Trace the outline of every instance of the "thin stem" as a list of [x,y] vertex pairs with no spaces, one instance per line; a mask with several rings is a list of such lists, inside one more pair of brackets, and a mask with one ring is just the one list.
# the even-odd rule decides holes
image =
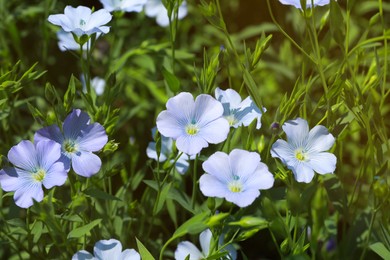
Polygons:
[[195,158],[193,170],[193,179],[192,181],[193,183],[192,191],[191,204],[193,210],[195,207],[196,198],[197,188],[197,171],[198,157],[198,153]]

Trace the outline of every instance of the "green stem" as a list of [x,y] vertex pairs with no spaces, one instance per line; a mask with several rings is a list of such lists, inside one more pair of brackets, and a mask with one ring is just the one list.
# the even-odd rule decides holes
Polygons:
[[197,171],[198,157],[198,153],[195,158],[193,170],[193,179],[192,181],[193,183],[192,191],[191,204],[193,210],[195,207],[196,200],[197,186]]

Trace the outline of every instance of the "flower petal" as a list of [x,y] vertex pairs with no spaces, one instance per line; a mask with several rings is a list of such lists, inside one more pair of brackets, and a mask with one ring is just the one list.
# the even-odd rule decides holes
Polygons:
[[212,238],[212,234],[210,229],[207,229],[202,232],[201,232],[199,236],[199,240],[203,254],[206,256],[208,256],[210,251],[210,243]]
[[110,239],[108,240],[101,240],[97,242],[96,243],[94,247],[94,254],[96,258],[101,259],[120,259],[120,258],[122,251],[122,247],[121,242],[115,239]]
[[292,170],[295,178],[297,182],[299,182],[310,183],[314,176],[314,171],[307,165],[305,163],[297,162],[295,166],[294,167],[290,166],[287,167]]
[[133,249],[128,249],[124,250],[121,254],[121,255],[119,259],[128,260],[141,260],[140,254],[135,250]]
[[59,127],[55,125],[50,125],[52,126],[45,127],[37,131],[34,136],[34,142],[36,143],[43,140],[52,140],[61,144],[63,143],[64,139],[64,137],[62,133],[61,132]]
[[244,150],[239,149],[235,149],[230,152],[229,156],[229,160],[231,165],[232,174],[236,175],[243,179],[246,179],[251,177],[257,168],[259,163],[260,163],[260,156],[259,154],[255,152],[251,152]]
[[325,152],[321,152],[323,153],[319,153],[311,155],[310,154],[309,162],[308,160],[307,165],[313,169],[316,172],[320,174],[332,173],[335,171],[337,159],[335,155],[331,153]]
[[232,177],[232,173],[231,162],[229,157],[226,153],[222,152],[216,152],[210,156],[202,165],[203,170],[207,173],[213,176],[219,180],[227,185],[230,181]]
[[224,118],[221,117],[207,124],[200,128],[198,135],[205,139],[208,143],[216,144],[225,141],[227,138],[230,128],[228,121]]
[[250,176],[245,183],[245,188],[248,189],[259,189],[263,190],[268,189],[272,187],[274,183],[274,179],[273,175],[269,171],[267,165],[261,162],[260,162],[257,167],[257,168],[252,176]]
[[190,256],[189,260],[202,259],[205,257],[193,243],[186,241],[179,243],[175,252],[175,260],[184,260],[188,257],[186,256]]
[[194,114],[192,119],[195,119],[200,128],[221,117],[222,117],[224,110],[222,104],[215,99],[211,96],[206,94],[202,94],[196,97],[195,103]]
[[112,19],[112,15],[105,9],[101,9],[92,13],[87,24],[86,31],[88,30],[92,30],[94,28],[98,28],[108,23]]
[[287,137],[289,145],[290,144],[294,147],[296,148],[301,147],[305,147],[305,145],[307,141],[307,136],[309,132],[309,129],[307,121],[303,119],[299,118],[298,118],[294,120],[290,120],[284,123],[282,127]]
[[65,119],[63,125],[63,130],[65,139],[67,139],[76,140],[77,138],[85,128],[89,125],[90,119],[89,115],[79,109],[74,109]]
[[14,195],[15,202],[18,206],[23,208],[27,208],[33,205],[33,199],[38,202],[42,201],[43,199],[43,193],[42,184],[39,182],[32,182],[28,183],[24,183],[24,185],[19,187],[15,192]]
[[58,161],[61,156],[61,145],[58,143],[54,141],[50,140],[45,140],[36,143],[36,150],[38,162],[40,166],[41,167],[45,170],[47,170],[57,161]]
[[[176,119],[180,121],[180,124],[183,124],[183,127],[192,121],[194,115],[193,115],[195,107],[195,104],[194,99],[191,93],[186,92],[182,92],[177,95],[173,97],[168,100],[166,105],[167,109]],[[162,134],[165,136],[167,135]]]
[[157,161],[157,158],[159,159],[159,162],[164,162],[167,158],[167,156],[161,151],[160,155],[158,158],[157,156],[156,147],[156,143],[154,142],[149,142],[146,152],[148,157],[149,158],[153,159]]
[[199,186],[201,191],[204,196],[211,197],[224,198],[226,197],[228,193],[230,193],[228,186],[228,183],[223,181],[217,177],[209,174],[204,174],[200,177],[199,182]]
[[8,153],[8,158],[11,163],[15,166],[22,169],[29,170],[35,169],[38,166],[37,155],[35,147],[33,143],[27,140],[24,140],[12,147]]
[[241,102],[241,96],[235,90],[231,89],[229,89],[223,90],[218,87],[215,90],[215,96],[218,101],[222,103],[229,103],[230,107],[230,109],[236,109],[240,108]]
[[72,166],[75,173],[81,176],[88,177],[90,177],[95,174],[100,170],[102,162],[98,156],[90,152],[85,151],[81,151],[76,154],[72,154]]
[[318,125],[309,131],[307,146],[308,152],[320,152],[329,150],[333,145],[335,141],[335,139],[332,134],[328,132],[327,128],[321,125]]
[[196,136],[191,136],[183,135],[178,138],[176,142],[176,146],[178,150],[185,153],[189,155],[194,155],[199,153],[203,148],[208,147],[208,143],[202,137]]
[[71,32],[74,28],[73,22],[68,17],[63,14],[57,14],[53,15],[49,15],[48,20],[51,23],[55,25],[59,26],[66,32]]
[[45,177],[43,180],[43,185],[48,189],[52,188],[54,186],[60,186],[64,184],[68,176],[67,174],[67,170],[62,162],[55,162],[47,171]]
[[240,192],[228,192],[225,198],[226,200],[235,204],[240,207],[246,207],[252,204],[254,201],[260,194],[259,190],[255,189],[252,189],[248,190],[244,190]]
[[76,142],[81,150],[91,151],[93,152],[98,151],[104,147],[108,140],[108,137],[103,126],[98,123],[93,123],[93,124],[85,126],[81,131],[80,135],[77,137]]
[[82,251],[75,252],[77,253],[72,256],[72,260],[96,260],[98,259],[93,256],[93,255],[86,251],[84,250],[80,250]]
[[285,141],[281,139],[279,139],[272,145],[271,152],[271,156],[275,158],[276,157],[282,160],[282,161],[286,166],[290,161],[295,160],[295,157],[294,152],[291,148],[290,144],[289,144]]
[[160,133],[165,136],[168,137],[175,139],[182,135],[186,133],[184,132],[186,123],[184,118],[178,118],[179,115],[177,115],[170,111],[165,110],[160,113],[157,118],[156,121],[157,128]]

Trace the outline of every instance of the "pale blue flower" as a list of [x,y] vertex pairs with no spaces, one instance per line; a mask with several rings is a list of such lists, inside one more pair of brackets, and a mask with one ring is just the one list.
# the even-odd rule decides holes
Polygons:
[[99,171],[102,163],[99,157],[93,153],[102,149],[108,140],[104,127],[98,123],[90,124],[90,118],[88,114],[78,109],[74,109],[66,118],[63,124],[63,133],[58,126],[54,125],[40,129],[36,133],[34,137],[35,141],[48,140],[53,140],[62,145],[62,155],[60,160],[65,163],[64,164],[69,171],[71,165],[76,174],[86,177],[90,177]]
[[[169,20],[168,13],[166,9],[161,0],[148,0],[146,4],[145,5],[145,14],[149,17],[156,17],[156,21],[159,26],[165,27],[169,25]],[[178,11],[178,18],[179,20],[183,18],[187,15],[188,10],[187,9],[187,5],[186,1],[183,1],[181,5],[179,6]]]
[[134,12],[141,12],[147,0],[100,0],[100,1],[103,5],[104,9],[105,9],[110,12],[115,11]]
[[67,172],[63,163],[59,161],[61,154],[61,146],[57,143],[53,141],[42,141],[34,144],[27,139],[12,147],[8,153],[8,159],[14,166],[0,170],[0,183],[3,190],[8,192],[15,191],[14,196],[16,205],[23,208],[27,208],[33,205],[33,200],[40,202],[43,200],[44,195],[42,185],[48,190],[54,186],[60,186],[64,184],[67,178]]
[[335,139],[324,126],[318,125],[309,131],[308,124],[306,120],[299,118],[285,122],[282,127],[287,137],[287,142],[283,140],[279,139],[272,145],[271,152],[272,157],[277,157],[292,171],[297,181],[308,183],[313,179],[315,171],[320,174],[333,173],[336,167],[337,158],[332,153],[324,152],[328,150],[333,146]]
[[108,240],[101,240],[96,243],[94,247],[94,255],[84,250],[79,251],[73,255],[72,260],[85,260],[89,259],[94,260],[140,260],[141,258],[138,252],[133,249],[127,249],[122,252],[122,246],[121,242],[115,239],[110,239]]
[[92,13],[92,11],[90,8],[83,6],[79,6],[76,8],[70,6],[66,6],[63,14],[57,14],[48,16],[48,21],[53,24],[61,27],[66,32],[70,32],[75,34],[79,37],[83,35],[90,35],[96,33],[108,33],[110,29],[109,26],[105,26],[112,18],[112,16],[107,10],[103,9],[98,10]]
[[[156,142],[149,142],[146,152],[148,157],[157,161],[162,162],[166,161],[171,155],[173,151],[172,146],[173,146],[173,142],[172,138],[170,138],[160,135],[161,137],[161,149],[159,158],[157,155],[156,146]],[[175,167],[178,173],[182,174],[186,173],[189,167],[189,160],[195,158],[190,158],[187,154],[183,153],[178,159],[175,164]],[[155,136],[156,131],[156,127],[155,126],[152,130],[152,136]],[[175,161],[173,159],[169,161],[172,163]]]
[[[188,241],[184,241],[179,243],[175,252],[175,260],[185,260],[188,255],[190,260],[194,260],[205,259],[209,256],[210,250],[210,245],[212,237],[212,233],[210,229],[206,229],[206,230],[199,234],[199,242],[201,247],[201,251],[192,243]],[[223,252],[228,251],[229,259],[235,260],[237,257],[237,251],[231,244],[220,250]],[[219,243],[221,246],[223,243],[223,238],[221,235]]]
[[260,155],[257,153],[239,149],[234,149],[228,154],[221,152],[217,152],[212,155],[202,164],[203,169],[206,173],[202,175],[199,181],[201,191],[205,196],[212,197],[224,198],[228,201],[233,203],[240,207],[245,207],[250,205],[260,194],[260,190],[272,188],[274,181],[273,175],[269,171],[267,166],[260,161]]
[[[103,95],[105,89],[106,83],[107,82],[103,79],[99,77],[94,77],[91,81],[91,87],[95,92],[97,96],[99,96]],[[83,92],[85,93],[87,92],[87,88],[84,75],[81,75],[80,78],[83,88]]]
[[[283,4],[288,5],[292,5],[297,8],[302,9],[301,2],[301,0],[278,0]],[[330,1],[331,0],[313,0],[314,6],[321,6],[328,5]],[[311,8],[312,6],[312,0],[306,0],[306,8]]]
[[223,90],[217,87],[215,91],[215,96],[217,100],[221,102],[224,108],[224,112],[223,116],[227,119],[229,123],[232,127],[236,128],[242,125],[247,126],[251,124],[253,120],[257,119],[256,129],[261,129],[261,119],[262,115],[266,110],[264,107],[262,112],[255,104],[250,97],[248,97],[242,101],[241,97],[235,90],[231,89]]
[[[79,51],[80,49],[80,45],[76,41],[73,36],[71,32],[66,32],[62,29],[57,32],[58,44],[59,49],[64,52],[65,51],[73,50],[74,51]],[[91,46],[91,40],[90,38],[87,42],[82,45],[82,50],[86,51],[88,47],[90,50]],[[96,37],[97,39],[101,34],[102,33],[98,33],[97,32]]]
[[164,136],[172,138],[176,141],[176,145],[177,149],[191,156],[197,154],[210,143],[216,144],[224,141],[227,137],[229,130],[229,125],[226,119],[222,118],[223,112],[222,104],[209,95],[202,94],[197,97],[195,101],[191,93],[183,92],[169,99],[166,105],[167,109],[159,114],[156,121],[158,131]]

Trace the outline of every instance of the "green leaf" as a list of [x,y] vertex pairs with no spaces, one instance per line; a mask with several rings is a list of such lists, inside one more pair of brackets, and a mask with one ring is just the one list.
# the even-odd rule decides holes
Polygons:
[[79,238],[83,236],[89,232],[90,232],[90,230],[99,224],[102,220],[103,219],[96,219],[90,223],[83,226],[75,229],[68,233],[67,239],[74,238]]
[[84,191],[85,194],[92,197],[100,199],[108,200],[112,200],[121,201],[120,199],[115,196],[112,195],[101,190],[92,188]]
[[381,259],[390,259],[390,251],[385,247],[383,243],[379,242],[375,242],[377,243],[372,244],[369,246],[372,251],[373,251],[381,257],[383,258]]
[[158,198],[157,205],[154,210],[153,214],[156,215],[162,208],[168,195],[172,183],[168,183],[170,184],[165,185],[162,189]]
[[171,91],[175,93],[179,91],[180,89],[180,82],[176,77],[175,75],[170,72],[164,67],[162,69],[162,73],[164,77],[166,85],[168,86]]
[[78,81],[72,74],[69,82],[68,87],[68,88],[64,96],[64,100],[63,104],[65,108],[66,112],[68,112],[72,109],[75,98],[76,90],[76,81]]
[[178,238],[187,234],[197,234],[204,230],[209,226],[206,225],[208,218],[209,212],[205,211],[198,214],[194,216],[185,222],[179,227],[177,228],[172,237],[174,239]]
[[155,259],[152,255],[146,248],[138,238],[136,238],[136,241],[139,253],[141,257],[141,259],[146,260],[153,260]]

